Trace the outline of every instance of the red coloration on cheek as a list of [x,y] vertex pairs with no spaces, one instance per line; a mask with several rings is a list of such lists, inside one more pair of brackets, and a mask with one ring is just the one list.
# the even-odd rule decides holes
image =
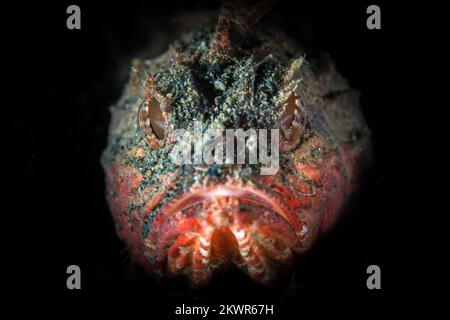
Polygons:
[[[107,191],[108,195],[107,199],[115,222],[117,232],[120,238],[127,243],[131,251],[132,258],[139,264],[149,271],[152,268],[148,260],[144,255],[142,236],[141,234],[143,225],[151,211],[155,208],[166,195],[165,191],[158,191],[158,186],[150,186],[142,191],[136,190],[144,177],[135,169],[128,165],[114,164],[106,168],[108,180]],[[139,206],[139,209],[128,209],[133,206]]]
[[310,164],[299,163],[296,165],[299,172],[301,172],[316,184],[322,186],[321,188],[315,188],[316,193],[311,204],[312,209],[320,219],[321,231],[329,230],[334,224],[338,216],[341,207],[342,207],[344,199],[345,180],[343,179],[338,166],[335,163],[335,159],[333,158],[326,162],[319,168]]

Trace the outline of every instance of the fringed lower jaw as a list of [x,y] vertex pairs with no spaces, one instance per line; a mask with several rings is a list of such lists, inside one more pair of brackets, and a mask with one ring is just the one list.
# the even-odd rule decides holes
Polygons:
[[293,257],[293,252],[304,252],[311,243],[311,227],[309,222],[301,219],[296,208],[291,206],[285,201],[251,186],[230,186],[213,186],[192,189],[175,200],[165,205],[155,219],[151,230],[144,242],[144,249],[151,262],[153,271],[160,274],[166,273],[170,276],[186,275],[190,279],[193,286],[202,286],[208,284],[215,270],[224,264],[232,262],[246,272],[255,281],[264,284],[270,284],[277,279],[281,265],[289,265]]

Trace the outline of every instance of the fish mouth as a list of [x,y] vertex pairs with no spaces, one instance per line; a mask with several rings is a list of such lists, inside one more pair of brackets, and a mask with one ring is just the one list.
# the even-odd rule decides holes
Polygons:
[[283,207],[279,203],[275,197],[263,191],[250,187],[245,187],[241,186],[237,187],[231,186],[224,186],[221,185],[217,186],[213,186],[192,191],[188,193],[173,203],[165,214],[165,221],[178,212],[185,210],[196,205],[197,204],[216,200],[217,199],[226,199],[233,198],[246,203],[252,203],[270,210],[276,213],[289,223],[293,223]]
[[301,234],[306,229],[298,214],[290,209],[279,195],[252,184],[227,183],[204,186],[194,186],[180,196],[165,204],[155,219],[152,229],[144,242],[144,249],[157,273],[172,276],[185,275],[190,279],[193,286],[201,286],[209,283],[214,271],[224,265],[231,263],[237,265],[255,281],[265,284],[273,283],[278,277],[281,265],[290,265]]

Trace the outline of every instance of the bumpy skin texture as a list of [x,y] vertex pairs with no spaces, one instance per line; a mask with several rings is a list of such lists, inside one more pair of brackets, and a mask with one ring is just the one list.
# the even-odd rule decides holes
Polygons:
[[[134,261],[150,273],[162,276],[186,275],[195,287],[207,284],[216,270],[229,263],[235,264],[257,282],[269,284],[276,280],[281,270],[290,265],[294,256],[309,249],[319,234],[332,227],[343,205],[356,184],[361,163],[368,148],[369,132],[360,113],[358,104],[359,96],[336,71],[330,60],[324,56],[320,63],[305,60],[305,52],[281,34],[253,26],[263,8],[243,13],[224,6],[217,21],[212,20],[186,34],[158,58],[134,61],[130,79],[120,100],[111,108],[112,116],[108,144],[102,158],[102,164],[107,176],[107,199],[120,237],[128,246]],[[175,165],[169,156],[175,142],[174,129],[192,128],[194,120],[200,120],[206,125],[222,128],[280,128],[280,168],[275,175],[261,176],[256,165]],[[150,108],[160,108],[160,112],[147,115],[157,117],[162,126],[159,131],[140,122],[140,111],[146,102]]]

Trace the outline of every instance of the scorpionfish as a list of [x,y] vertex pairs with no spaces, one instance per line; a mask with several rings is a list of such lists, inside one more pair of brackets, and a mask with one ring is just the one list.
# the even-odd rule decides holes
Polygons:
[[[236,266],[258,283],[270,285],[305,252],[309,250],[318,237],[333,226],[359,179],[363,162],[369,148],[370,133],[359,108],[359,93],[350,88],[327,55],[309,59],[306,51],[281,32],[259,26],[257,22],[267,9],[264,5],[248,8],[226,3],[216,17],[210,19],[186,32],[160,56],[133,60],[129,80],[120,99],[111,109],[112,116],[107,147],[102,156],[101,162],[107,177],[107,198],[118,236],[127,244],[133,262],[157,277],[185,276],[193,286],[206,286],[215,274],[231,265]],[[272,174],[261,174],[261,163],[174,163],[171,153],[180,137],[175,134],[178,129],[191,130],[196,122],[202,122],[203,133],[207,128],[236,129],[276,129],[278,134],[278,167]]]

